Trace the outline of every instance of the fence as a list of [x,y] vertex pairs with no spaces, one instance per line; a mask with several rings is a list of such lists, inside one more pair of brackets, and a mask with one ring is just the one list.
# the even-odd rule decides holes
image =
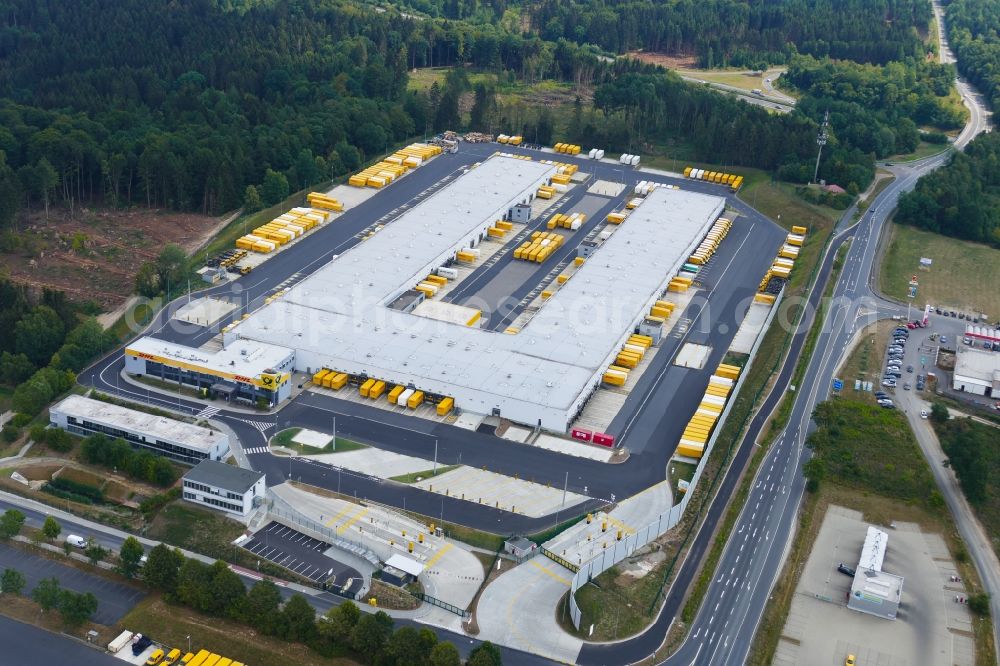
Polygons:
[[326,541],[332,545],[366,560],[378,569],[382,560],[389,557],[390,553],[386,553],[384,557],[380,557],[374,550],[363,543],[342,537],[336,531],[310,519],[305,517],[284,500],[275,494],[268,492],[268,515],[279,522],[300,530],[307,530],[315,534],[317,538]]
[[459,616],[466,620],[471,619],[471,612],[440,600],[436,598],[421,592],[413,592],[412,595],[424,602],[434,605]]
[[780,306],[784,292],[783,290],[776,299],[750,351],[748,362],[738,379],[722,413],[715,429],[697,466],[688,488],[680,502],[658,516],[657,519],[620,541],[616,541],[614,547],[606,549],[599,555],[578,566],[569,565],[563,560],[543,549],[542,553],[576,572],[573,577],[568,599],[570,615],[575,628],[579,631],[582,620],[582,613],[576,602],[575,594],[578,589],[594,578],[677,525],[683,516],[711,453],[733,406],[747,374],[746,370],[752,362]]

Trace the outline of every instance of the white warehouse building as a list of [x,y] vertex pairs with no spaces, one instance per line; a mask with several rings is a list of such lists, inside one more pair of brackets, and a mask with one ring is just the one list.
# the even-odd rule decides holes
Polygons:
[[496,220],[510,217],[513,207],[531,201],[538,187],[557,173],[555,165],[495,155],[419,203],[365,241],[344,252],[224,334],[224,344],[280,345],[294,350],[294,370],[311,374],[325,368],[355,376],[373,378],[423,391],[428,396],[451,396],[457,409],[478,414],[498,415],[516,422],[564,432],[597,387],[619,350],[725,209],[725,198],[666,188],[654,189],[566,283],[562,284],[517,334],[509,335],[446,319],[440,320],[388,307],[429,275],[452,261],[460,250],[476,246]]
[[122,438],[136,449],[143,449],[185,464],[195,465],[204,460],[220,460],[229,453],[229,437],[224,433],[180,421],[127,408],[78,395],[72,395],[50,408],[50,421],[52,425],[83,436],[101,433],[113,438]]
[[987,397],[1000,397],[1000,353],[964,347],[958,348],[953,377],[953,390],[960,391]]

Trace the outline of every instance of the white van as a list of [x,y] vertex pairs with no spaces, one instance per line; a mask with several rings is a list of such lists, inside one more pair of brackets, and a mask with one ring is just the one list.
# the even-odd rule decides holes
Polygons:
[[75,547],[80,548],[86,548],[87,542],[83,537],[76,535],[71,534],[66,537],[66,542]]

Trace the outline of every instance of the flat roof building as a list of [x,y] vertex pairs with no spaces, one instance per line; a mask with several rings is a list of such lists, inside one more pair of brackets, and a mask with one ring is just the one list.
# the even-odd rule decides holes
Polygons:
[[254,405],[260,398],[273,406],[290,395],[290,373],[293,367],[295,352],[289,348],[262,342],[236,339],[221,350],[213,352],[194,348],[150,337],[143,337],[128,345],[125,351],[126,372],[135,375],[146,375],[170,382],[178,382],[209,391],[212,396]]
[[243,516],[248,516],[257,504],[259,499],[264,497],[266,490],[265,476],[263,472],[259,472],[211,460],[205,460],[187,472],[182,478],[183,496],[185,500],[204,505],[214,509]]
[[78,395],[72,395],[50,408],[50,421],[52,425],[83,436],[101,433],[113,438],[122,438],[136,448],[143,449],[185,464],[195,465],[204,460],[219,460],[228,454],[230,445],[228,436],[224,433],[180,421],[127,408]]
[[895,619],[898,612],[904,578],[882,571],[887,546],[888,534],[869,525],[854,579],[852,583],[848,604],[851,609],[888,619]]
[[419,204],[365,242],[356,245],[241,323],[231,334],[259,341],[295,341],[295,369],[311,373],[324,367],[357,376],[372,377],[454,399],[456,407],[476,413],[501,415],[517,422],[563,431],[578,413],[623,344],[724,210],[724,198],[665,188],[656,188],[587,262],[544,305],[517,335],[505,335],[455,322],[416,316],[387,307],[397,296],[483,236],[485,229],[554,173],[552,166],[495,156]]
[[1000,396],[1000,353],[961,346],[957,349],[956,360],[953,376],[953,389],[981,396],[990,397]]

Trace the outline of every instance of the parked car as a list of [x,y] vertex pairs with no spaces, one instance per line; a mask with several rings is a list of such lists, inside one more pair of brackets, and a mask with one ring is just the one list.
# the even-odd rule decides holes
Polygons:
[[882,382],[882,386],[889,387],[894,387],[896,386],[896,382],[894,378],[885,378]]
[[874,391],[874,396],[878,399],[887,397],[887,395],[889,395],[884,392],[880,391],[876,391],[875,393]]
[[907,326],[908,329],[915,329],[916,327],[916,325],[912,322],[908,322],[906,326]]
[[907,382],[908,383],[904,383],[903,389],[909,391],[907,390],[911,390],[911,384]]
[[66,537],[65,541],[72,546],[83,549],[87,547],[87,541],[82,536],[71,534]]
[[889,409],[893,409],[895,408],[894,403],[890,400],[884,400],[879,403],[882,408]]
[[136,634],[132,647],[132,652],[134,656],[138,656],[140,654],[148,647],[152,644],[152,639],[147,636],[140,634]]
[[158,647],[148,658],[145,663],[146,666],[157,666],[162,660],[164,656],[164,651]]
[[945,345],[943,344],[947,344],[948,338],[946,335],[941,335],[939,339],[940,344]]
[[908,365],[906,369],[906,372],[911,374],[914,372],[914,368],[912,365]]
[[920,412],[920,417],[923,419],[927,419],[929,416],[929,411],[923,408]]
[[843,563],[839,563],[837,569],[839,572],[851,577],[854,577],[856,573],[855,569]]
[[942,314],[942,310],[939,308],[935,308],[935,313],[939,315]]
[[856,666],[856,660],[855,655],[851,654],[848,654],[845,660],[845,666]]

